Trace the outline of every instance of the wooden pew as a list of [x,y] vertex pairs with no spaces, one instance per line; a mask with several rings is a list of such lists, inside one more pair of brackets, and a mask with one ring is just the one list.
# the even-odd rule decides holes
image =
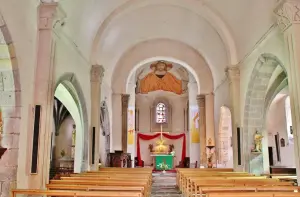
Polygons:
[[109,191],[128,192],[139,192],[143,195],[141,196],[146,196],[145,192],[145,188],[141,186],[102,186],[84,185],[67,185],[51,184],[47,184],[46,187],[49,190],[65,190],[84,191]]
[[266,186],[273,187],[282,186],[289,187],[293,186],[293,183],[276,181],[273,181],[269,179],[265,180],[267,181],[255,180],[220,180],[210,181],[202,180],[193,182],[193,183],[192,187],[188,188],[184,188],[186,189],[183,191],[186,195],[187,196],[200,193],[201,188],[210,186],[211,187],[220,187],[218,186],[227,187],[255,187]]
[[65,197],[69,196],[76,197],[119,197],[121,196],[124,197],[140,197],[143,195],[139,192],[120,192],[112,191],[114,192],[108,191],[75,191],[47,190],[34,190],[20,189],[16,189],[11,191],[12,195],[12,197],[16,197],[17,194],[30,195],[37,195],[56,196]]
[[51,180],[50,183],[52,185],[81,185],[100,186],[137,186],[144,187],[145,195],[145,196],[149,196],[151,191],[151,185],[146,181],[128,180],[127,180],[121,179],[123,180]]
[[235,193],[229,193],[225,192],[223,193],[209,193],[205,196],[208,197],[243,197],[300,197],[300,193],[294,192],[253,192]]
[[243,192],[279,192],[277,191],[284,192],[298,192],[300,191],[300,187],[296,186],[286,187],[268,187],[258,186],[256,187],[244,186],[242,187],[202,187],[199,192],[200,196],[204,194],[213,193],[220,193],[231,192],[229,193],[236,192],[238,193]]

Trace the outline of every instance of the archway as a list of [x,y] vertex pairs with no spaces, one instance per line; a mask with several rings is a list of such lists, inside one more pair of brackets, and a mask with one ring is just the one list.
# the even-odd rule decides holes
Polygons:
[[54,95],[65,107],[72,117],[76,126],[75,152],[74,159],[74,172],[80,172],[88,169],[88,145],[89,141],[88,134],[88,126],[87,113],[86,106],[83,94],[80,86],[74,74],[70,73],[67,73],[60,78],[57,83]]
[[229,168],[233,168],[233,156],[232,137],[232,121],[231,112],[229,108],[225,106],[222,106],[221,109],[218,138],[219,141],[218,146],[218,164],[217,162],[218,167]]
[[[187,139],[186,147],[182,147],[182,139],[171,140],[167,138],[163,137],[165,141],[165,145],[170,147],[165,149],[170,152],[175,151],[176,157],[174,164],[176,167],[184,158],[182,158],[182,149],[186,149],[186,155],[193,166],[200,161],[199,142],[199,109],[197,103],[197,93],[201,91],[195,78],[197,77],[194,70],[187,64],[178,64],[182,61],[171,62],[171,58],[157,59],[163,57],[153,57],[145,60],[133,67],[127,79],[126,89],[126,93],[129,94],[128,117],[128,152],[135,156],[137,148],[141,153],[143,162],[145,166],[150,166],[155,164],[150,156],[155,149],[157,139],[153,139],[149,141],[139,140],[139,144],[136,144],[135,131],[141,134],[150,136],[156,133],[163,132],[175,136],[184,133]],[[157,67],[163,65],[169,67],[164,72],[160,71]],[[168,86],[155,86],[163,79]],[[180,87],[175,85],[180,83]],[[187,127],[191,124],[191,128]],[[153,147],[153,150],[149,147]]]
[[[286,75],[285,69],[283,65],[276,57],[271,54],[262,54],[257,61],[255,66],[252,72],[248,86],[246,97],[244,117],[244,129],[243,138],[246,139],[243,143],[243,154],[245,157],[244,163],[246,170],[252,173],[258,174],[262,174],[264,172],[269,172],[268,148],[266,146],[268,142],[266,127],[266,114],[268,107],[270,103],[274,97],[274,93],[285,83]],[[263,136],[262,141],[263,147],[261,152],[254,152],[254,137],[256,130]]]
[[0,159],[0,181],[2,182],[2,186],[0,190],[3,196],[9,195],[10,188],[16,186],[17,174],[18,169],[19,149],[20,148],[19,139],[20,136],[25,135],[21,131],[20,127],[23,116],[21,116],[21,108],[22,104],[21,95],[21,91],[20,76],[15,46],[8,27],[1,14],[0,15],[0,63],[1,67],[0,72],[0,91],[1,95],[0,106],[0,110],[1,146],[7,149]]

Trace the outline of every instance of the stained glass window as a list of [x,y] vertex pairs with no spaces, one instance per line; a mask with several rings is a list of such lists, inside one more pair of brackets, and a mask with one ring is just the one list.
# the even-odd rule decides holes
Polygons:
[[156,107],[156,123],[166,123],[166,107],[164,103],[158,103]]

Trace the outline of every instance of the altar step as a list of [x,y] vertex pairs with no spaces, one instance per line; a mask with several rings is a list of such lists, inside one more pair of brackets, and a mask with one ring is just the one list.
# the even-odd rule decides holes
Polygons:
[[168,172],[164,174],[160,172],[158,173],[153,173],[153,177],[152,192],[151,197],[182,197],[182,195],[178,188],[177,189],[176,180],[176,173],[168,173]]

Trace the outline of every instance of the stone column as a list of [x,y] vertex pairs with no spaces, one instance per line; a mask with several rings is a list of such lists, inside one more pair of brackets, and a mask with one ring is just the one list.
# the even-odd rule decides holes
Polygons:
[[121,101],[122,99],[122,149],[124,153],[127,153],[127,136],[128,120],[128,106],[130,95],[128,94],[122,94]]
[[[229,84],[230,102],[231,100],[229,108],[231,112],[232,128],[232,135],[233,155],[233,166],[235,170],[242,170],[242,169],[238,164],[238,156],[237,135],[237,128],[240,127],[240,71],[238,66],[229,66],[225,71],[227,76],[229,80]],[[243,146],[241,146],[241,152]],[[240,143],[242,144],[242,140]]]
[[[97,170],[98,168],[99,159],[100,155],[99,151],[100,143],[100,111],[101,91],[101,87],[102,81],[104,74],[104,70],[103,66],[97,65],[93,65],[90,72],[91,78],[90,77],[91,83],[91,116],[90,141],[90,153],[91,169],[93,170]],[[94,162],[92,162],[92,152],[93,140],[92,142],[93,134],[93,129],[95,126],[95,137],[94,158]]]
[[280,1],[278,5],[274,11],[277,17],[278,26],[280,27],[283,33],[285,46],[286,48],[287,57],[285,65],[287,71],[289,86],[289,91],[291,104],[292,120],[294,135],[295,158],[297,173],[298,185],[300,182],[300,85],[300,77],[299,79],[300,71],[300,11],[300,1],[296,0],[284,0]]
[[197,98],[197,102],[199,110],[199,122],[200,148],[200,166],[206,166],[207,164],[206,146],[206,125],[205,108],[205,95],[198,95]]
[[[35,70],[34,89],[34,97],[32,109],[34,113],[34,105],[41,105],[40,122],[38,159],[37,174],[30,177],[29,184],[28,183],[29,188],[43,188],[49,179],[50,155],[51,137],[53,121],[53,110],[54,88],[54,76],[53,58],[52,54],[54,46],[52,36],[52,28],[56,11],[57,5],[56,3],[41,3],[38,9],[38,24],[37,35],[38,39],[37,48],[37,62]],[[31,132],[31,136],[28,139],[30,146],[28,158],[30,158],[29,167],[31,167],[31,156],[32,148],[33,132]],[[34,114],[28,119],[32,125],[29,129],[33,130],[34,120]]]
[[[206,146],[215,146],[215,138],[214,121],[214,94],[212,93],[205,95],[205,112],[206,130]],[[215,164],[215,154],[216,156],[215,152],[214,155],[212,163]],[[214,153],[216,150],[215,148]]]
[[208,140],[212,139],[212,144],[215,145],[215,141],[214,120],[214,94],[212,93],[205,95],[205,111],[206,129],[206,145],[208,145]]

